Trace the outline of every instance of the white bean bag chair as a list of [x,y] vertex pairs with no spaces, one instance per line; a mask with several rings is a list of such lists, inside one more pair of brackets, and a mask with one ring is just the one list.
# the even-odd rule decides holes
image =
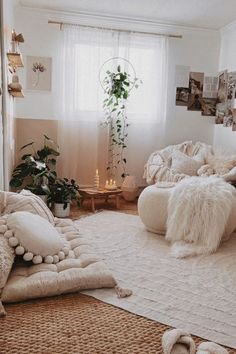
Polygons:
[[[138,211],[139,215],[147,230],[154,233],[161,234],[166,234],[166,226],[168,214],[168,205],[169,197],[173,190],[176,184],[168,182],[159,182],[154,185],[146,187],[142,192],[138,200]],[[235,199],[230,216],[227,223],[224,235],[223,240],[227,239],[236,229],[236,199]]]

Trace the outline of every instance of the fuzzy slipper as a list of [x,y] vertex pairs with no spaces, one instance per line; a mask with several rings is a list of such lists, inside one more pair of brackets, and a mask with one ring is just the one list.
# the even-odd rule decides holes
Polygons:
[[228,354],[228,351],[226,349],[219,345],[213,342],[202,342],[199,346],[198,345],[197,354]]
[[172,329],[174,330],[169,330],[164,333],[162,339],[162,344],[163,354],[195,354],[196,349],[195,344],[191,336],[186,332],[180,329]]

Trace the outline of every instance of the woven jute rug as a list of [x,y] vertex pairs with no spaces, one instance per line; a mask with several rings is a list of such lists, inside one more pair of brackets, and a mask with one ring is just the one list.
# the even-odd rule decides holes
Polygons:
[[[161,354],[161,339],[164,332],[169,327],[131,313],[125,311],[87,296],[78,294],[74,294],[48,298],[25,302],[25,303],[5,305],[8,315],[0,320],[0,354],[7,354],[116,354],[133,354],[137,353],[142,354]],[[201,339],[194,337],[196,343],[201,343]],[[230,354],[236,353],[236,350],[229,350]]]

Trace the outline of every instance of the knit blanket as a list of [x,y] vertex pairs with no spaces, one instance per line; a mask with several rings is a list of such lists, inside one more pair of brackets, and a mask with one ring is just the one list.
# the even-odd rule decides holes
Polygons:
[[219,177],[212,176],[210,177],[189,177],[179,182],[173,190],[169,200],[168,209],[167,229],[166,238],[172,245],[172,253],[175,257],[180,258],[202,254],[209,254],[216,251],[222,239],[224,232],[231,210],[234,200],[236,192],[234,187]]
[[184,173],[179,173],[173,170],[171,164],[171,157],[174,152],[179,151],[185,154],[190,157],[194,157],[198,154],[202,154],[203,164],[206,163],[206,159],[208,155],[211,151],[211,146],[205,144],[200,142],[195,143],[195,144],[191,141],[186,141],[182,143],[177,145],[171,145],[164,148],[164,149],[153,152],[148,159],[148,160],[144,167],[144,173],[143,178],[145,178],[148,184],[153,184],[157,182],[163,181],[174,182],[178,182],[188,176]]

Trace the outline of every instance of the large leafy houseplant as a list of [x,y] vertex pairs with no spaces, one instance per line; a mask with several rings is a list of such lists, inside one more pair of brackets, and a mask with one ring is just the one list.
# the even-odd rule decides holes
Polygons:
[[126,104],[132,88],[138,88],[140,82],[142,81],[135,77],[132,79],[130,75],[126,71],[122,71],[119,64],[115,72],[106,71],[107,76],[103,79],[103,85],[105,96],[103,103],[104,113],[105,111],[105,120],[102,124],[109,127],[109,155],[107,165],[107,169],[109,176],[115,176],[119,164],[122,170],[121,176],[124,177],[127,175],[126,166],[127,161],[125,155],[125,150],[127,147],[127,142],[128,134],[127,129],[130,125],[126,114]]
[[56,171],[54,170],[56,163],[56,158],[60,155],[58,151],[58,147],[55,142],[45,135],[44,136],[44,143],[42,148],[36,151],[34,142],[31,142],[23,146],[22,146],[20,150],[24,150],[27,148],[31,148],[33,151],[25,154],[21,157],[22,162],[16,166],[12,174],[12,177],[10,181],[10,187],[16,188],[23,187],[38,195],[45,195],[49,194],[50,190],[50,185],[54,183],[54,182],[57,177]]
[[77,205],[79,205],[79,198],[78,193],[79,187],[76,182],[76,181],[72,179],[70,180],[66,178],[59,178],[61,179],[56,179],[54,183],[50,187],[50,192],[48,196],[47,201],[50,207],[51,207],[55,204],[63,204],[63,209],[67,209],[66,208],[69,202],[70,204],[73,200],[77,200]]

